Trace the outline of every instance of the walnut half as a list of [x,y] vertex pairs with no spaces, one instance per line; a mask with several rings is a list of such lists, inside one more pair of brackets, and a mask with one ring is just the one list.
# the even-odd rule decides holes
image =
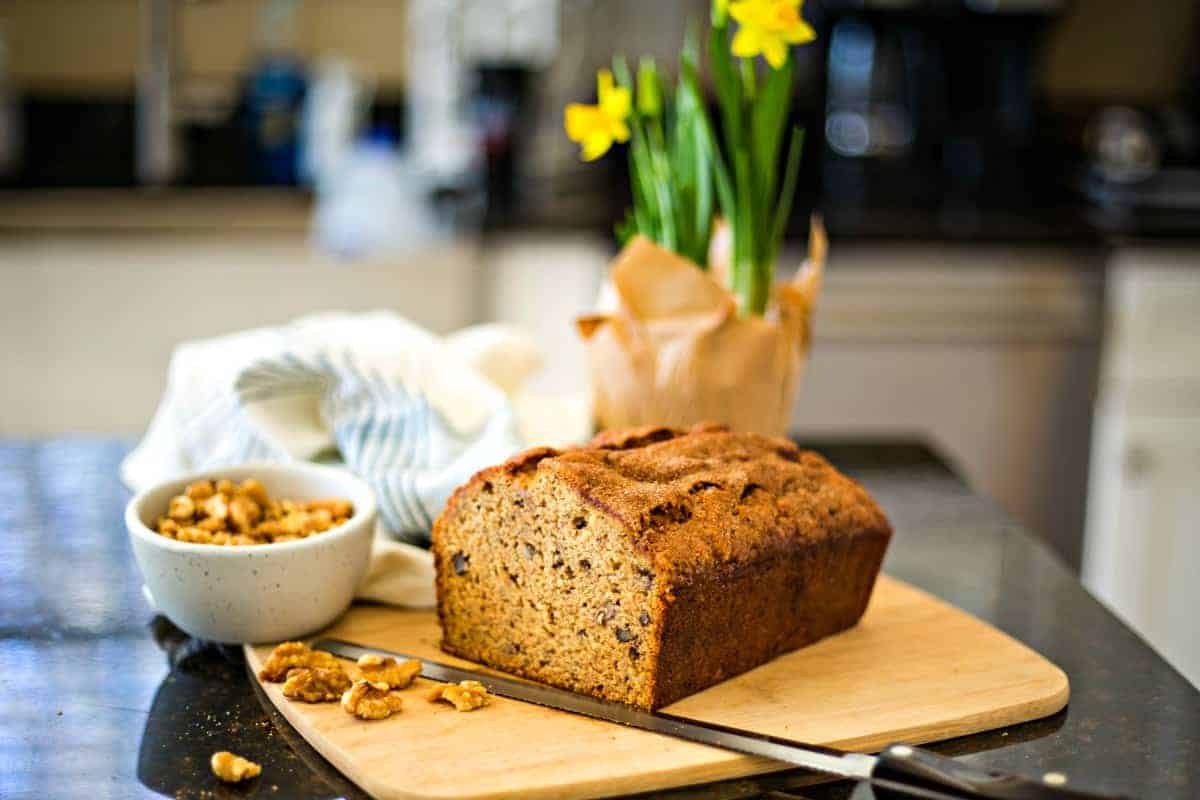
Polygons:
[[342,695],[341,704],[344,710],[363,720],[377,720],[386,718],[401,710],[402,702],[399,696],[391,692],[387,683],[373,683],[367,680],[358,680]]
[[235,783],[252,778],[257,777],[262,771],[261,765],[236,755],[228,751],[220,751],[213,754],[210,761],[212,771],[217,778],[224,782]]
[[401,664],[392,657],[385,657],[374,654],[365,654],[358,659],[357,664],[363,678],[374,683],[386,683],[391,689],[402,689],[408,686],[421,671],[421,665],[420,661],[410,659]]
[[342,671],[341,663],[335,656],[323,651],[313,651],[306,644],[299,642],[284,642],[274,648],[259,673],[259,680],[270,682],[284,682],[290,670],[297,668],[318,668]]
[[289,670],[282,691],[285,697],[310,703],[331,702],[337,701],[345,690],[351,686],[351,680],[341,668],[333,669],[317,667],[300,667]]
[[489,695],[487,689],[482,683],[472,680],[465,680],[457,684],[447,684],[438,686],[430,695],[430,700],[434,702],[443,700],[452,703],[458,711],[463,712],[475,710],[487,704]]

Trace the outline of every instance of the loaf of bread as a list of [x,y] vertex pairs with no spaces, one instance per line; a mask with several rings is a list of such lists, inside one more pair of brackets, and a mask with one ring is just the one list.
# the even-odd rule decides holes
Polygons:
[[479,473],[453,495],[432,529],[438,605],[446,652],[552,685],[647,709],[660,707],[855,624],[864,613],[891,534],[890,523],[866,491],[818,456],[783,440],[706,425],[685,432],[657,427],[599,434],[588,446],[563,450],[536,448]]

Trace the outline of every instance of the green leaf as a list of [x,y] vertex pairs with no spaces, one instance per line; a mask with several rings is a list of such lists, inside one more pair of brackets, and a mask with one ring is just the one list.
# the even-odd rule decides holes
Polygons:
[[[732,179],[719,145],[710,120],[706,111],[697,117],[701,134],[699,141],[712,171],[713,185],[721,212],[730,226],[735,245],[739,235],[734,225],[737,210],[737,198]],[[685,70],[685,77],[687,77],[686,90],[694,95],[698,104],[702,102],[694,74],[689,76]],[[705,258],[707,258],[708,239],[711,235],[711,225],[712,217],[710,213],[707,229],[704,233],[705,241]]]
[[781,247],[793,204],[804,141],[804,130],[798,127],[793,127],[790,140],[782,187],[777,201],[770,239],[769,264],[774,265]]
[[619,244],[623,246],[638,233],[638,225],[635,217],[634,210],[631,208],[626,210],[624,218],[614,226],[614,234]]
[[665,168],[666,158],[662,152],[651,153],[654,169],[654,179],[653,183],[657,198],[659,210],[659,221],[661,233],[660,243],[665,247],[673,251],[678,251],[678,242],[674,217],[674,204],[672,195],[669,171]]
[[694,19],[689,19],[685,30],[684,41],[680,53],[681,67],[688,64],[694,73],[698,68],[700,57],[700,38],[699,29]]
[[733,251],[730,267],[732,287],[739,300],[739,308],[742,313],[760,313],[753,309],[757,292],[755,285],[756,280],[753,270],[753,223],[751,198],[751,171],[749,155],[744,148],[734,151],[734,171],[736,198],[735,214],[731,221],[733,229]]
[[791,102],[794,68],[794,59],[790,55],[784,65],[778,70],[768,70],[766,79],[752,111],[751,122],[751,150],[755,171],[758,192],[765,198],[773,198],[775,193],[780,148]]
[[693,208],[693,226],[695,241],[696,262],[707,266],[709,245],[712,227],[713,209],[713,182],[712,165],[703,143],[698,142],[692,154],[696,162],[696,172],[699,177],[696,183],[696,191]]
[[722,114],[723,131],[727,152],[736,152],[743,139],[743,130],[741,82],[734,67],[726,29],[714,27],[710,34],[709,49],[709,62],[713,72],[714,84]]
[[752,105],[757,95],[757,80],[755,60],[753,59],[744,58],[739,60],[739,65],[743,90],[745,96]]
[[680,242],[680,252],[702,266],[707,266],[707,252],[712,220],[713,177],[711,160],[706,140],[706,110],[700,101],[691,78],[692,72],[687,63],[682,62],[680,84],[677,92],[674,117],[672,164],[673,178],[681,199],[676,207]]
[[710,122],[697,76],[695,32],[689,33],[692,41],[681,54],[679,79],[674,112],[674,149],[672,161],[675,180],[681,200],[677,207],[677,218],[682,252],[702,267],[707,267],[707,256],[713,224],[714,204],[714,181],[724,177],[716,161],[719,156],[712,134]]
[[712,0],[710,13],[713,26],[724,28],[728,21],[727,3],[722,0]]
[[634,118],[631,122],[631,141],[628,155],[635,216],[639,231],[654,241],[659,241],[661,237],[658,221],[661,214],[658,204],[657,192],[653,184],[653,173],[648,146],[639,121]]
[[654,228],[654,224],[645,190],[633,169],[631,160],[631,186],[633,197],[633,204],[630,210],[636,230],[651,239],[657,241],[657,234]]
[[625,58],[621,55],[616,55],[613,60],[613,72],[615,80],[619,86],[628,90],[633,94],[634,88],[632,77]]

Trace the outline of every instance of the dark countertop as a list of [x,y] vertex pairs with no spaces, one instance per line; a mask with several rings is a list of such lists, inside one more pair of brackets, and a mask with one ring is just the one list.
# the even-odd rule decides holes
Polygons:
[[[79,439],[0,443],[0,798],[107,797],[238,797],[325,798],[362,796],[293,733],[257,693],[236,650],[189,640],[146,606],[121,519],[127,494],[115,476],[127,445],[117,440]],[[866,484],[890,514],[897,532],[884,568],[997,625],[1058,663],[1072,679],[1072,701],[1067,709],[1047,719],[942,743],[936,748],[974,763],[1036,774],[1049,768],[1065,772],[1089,788],[1155,799],[1200,797],[1200,693],[1094,600],[1046,547],[1012,524],[996,506],[972,492],[929,451],[916,445],[818,444],[817,448]],[[671,797],[749,798],[804,782],[804,775],[793,773],[672,792]],[[226,747],[263,763],[264,775],[243,789],[219,786],[208,770],[208,755]],[[843,783],[790,790],[809,799],[847,797],[853,788]]]

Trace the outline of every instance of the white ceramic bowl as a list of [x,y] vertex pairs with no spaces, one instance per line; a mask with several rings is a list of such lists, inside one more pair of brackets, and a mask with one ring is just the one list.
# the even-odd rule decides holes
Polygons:
[[[126,507],[125,519],[132,547],[152,603],[173,622],[190,635],[218,642],[271,642],[300,638],[330,624],[347,609],[369,563],[377,507],[371,487],[347,470],[305,463],[261,463],[219,468],[164,482],[136,495]],[[150,528],[165,513],[169,499],[195,480],[224,478],[240,481],[251,476],[261,481],[272,497],[295,499],[342,497],[352,501],[355,514],[343,525],[305,539],[267,545],[221,546],[181,542],[160,535]]]

